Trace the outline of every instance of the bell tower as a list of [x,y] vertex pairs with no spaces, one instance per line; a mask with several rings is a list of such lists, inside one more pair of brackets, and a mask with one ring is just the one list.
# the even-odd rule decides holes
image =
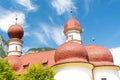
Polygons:
[[8,50],[8,56],[12,55],[16,55],[20,56],[22,53],[22,45],[23,41],[21,40],[24,34],[24,31],[22,27],[16,23],[14,25],[10,26],[10,28],[8,30],[8,35],[10,39],[8,42],[9,47]]
[[81,45],[82,43],[81,37],[82,29],[80,27],[80,23],[78,21],[71,17],[66,23],[64,26],[64,33],[66,37],[66,42],[70,41],[73,40],[71,41],[76,41],[80,43]]

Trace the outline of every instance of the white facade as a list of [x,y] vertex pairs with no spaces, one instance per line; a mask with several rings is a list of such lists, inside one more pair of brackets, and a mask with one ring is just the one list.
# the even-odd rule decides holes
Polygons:
[[56,80],[120,80],[119,72],[120,68],[120,67],[116,66],[100,66],[96,67],[91,64],[87,63],[62,63],[64,64],[59,64],[54,66],[54,68],[56,72],[56,74],[54,78]]
[[99,66],[101,67],[95,67],[94,72],[94,80],[100,80],[104,79],[109,80],[120,80],[119,72],[118,72],[120,69],[120,67],[114,66],[101,66],[103,67]]
[[64,34],[66,34],[66,42],[73,40],[81,43],[81,38],[80,31],[78,30],[70,30]]
[[9,42],[8,55],[8,56],[13,55],[19,55],[20,56],[22,52],[22,43],[18,41],[11,41],[13,42]]
[[67,64],[62,64],[54,66],[56,73],[55,78],[54,76],[55,80],[93,80],[92,71],[93,65],[88,63],[65,63]]

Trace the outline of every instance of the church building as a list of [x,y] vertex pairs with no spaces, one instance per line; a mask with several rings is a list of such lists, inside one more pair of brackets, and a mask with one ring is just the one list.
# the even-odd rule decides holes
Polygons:
[[120,80],[119,72],[118,72],[120,69],[120,67],[116,65],[114,65],[112,53],[106,48],[101,46],[96,46],[95,44],[91,44],[84,46],[83,47],[81,36],[82,30],[79,21],[78,21],[72,17],[65,23],[64,28],[64,33],[66,37],[66,42],[65,42],[62,44],[55,50],[48,51],[36,53],[26,54],[23,55],[22,52],[22,45],[23,43],[22,38],[24,34],[24,31],[22,27],[18,24],[17,23],[11,26],[10,27],[8,30],[8,35],[10,39],[9,39],[8,43],[9,47],[8,52],[8,56],[3,59],[5,59],[9,62],[13,70],[15,70],[16,74],[20,75],[24,72],[26,71],[26,67],[28,67],[33,64],[42,63],[42,65],[46,66],[50,66],[54,68],[56,72],[55,79],[56,80]]

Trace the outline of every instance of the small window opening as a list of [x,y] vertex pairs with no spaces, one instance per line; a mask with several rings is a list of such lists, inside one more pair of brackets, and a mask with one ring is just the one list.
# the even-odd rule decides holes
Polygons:
[[69,36],[69,40],[73,40],[73,35],[69,35],[68,38]]
[[72,37],[72,35],[69,35],[69,37]]
[[16,50],[17,52],[18,48],[16,45]]
[[28,65],[23,65],[23,68],[26,69],[30,66]]
[[48,64],[46,63],[42,63],[43,66],[46,66]]
[[108,80],[105,78],[101,78],[101,80]]

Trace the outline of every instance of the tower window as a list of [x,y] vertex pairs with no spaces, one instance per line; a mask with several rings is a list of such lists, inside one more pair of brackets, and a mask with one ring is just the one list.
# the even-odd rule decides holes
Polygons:
[[69,37],[72,37],[72,35],[69,35]]
[[16,50],[17,52],[18,48],[16,45]]
[[101,80],[108,80],[105,78],[101,78]]
[[73,40],[73,35],[69,35],[68,38],[69,36],[69,40]]

